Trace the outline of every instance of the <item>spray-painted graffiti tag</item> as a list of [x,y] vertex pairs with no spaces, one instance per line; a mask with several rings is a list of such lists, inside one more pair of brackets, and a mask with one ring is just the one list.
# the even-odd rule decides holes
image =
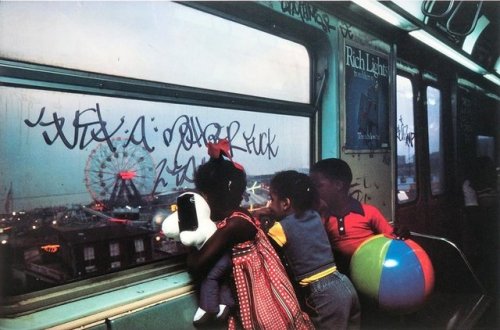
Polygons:
[[[56,112],[49,115],[45,107],[41,108],[36,120],[25,119],[24,123],[30,128],[43,127],[42,138],[47,145],[54,145],[58,140],[69,150],[77,148],[83,150],[93,143],[106,143],[111,153],[115,152],[117,147],[116,143],[123,143],[122,148],[126,148],[130,144],[141,146],[149,153],[165,151],[170,156],[165,158],[161,157],[156,166],[157,176],[155,180],[153,192],[168,185],[168,176],[175,177],[175,182],[177,186],[193,181],[192,174],[197,166],[204,161],[205,153],[200,158],[200,151],[192,148],[205,148],[206,143],[216,141],[220,139],[229,139],[232,154],[236,151],[258,157],[264,157],[270,160],[277,157],[279,148],[276,137],[270,128],[258,128],[256,123],[245,123],[246,130],[239,121],[234,120],[227,123],[212,121],[204,122],[197,116],[181,115],[173,119],[169,127],[163,128],[158,128],[153,117],[149,119],[153,127],[148,126],[148,121],[144,115],[131,119],[123,116],[113,125],[103,117],[100,105],[96,103],[96,107],[74,112],[74,118],[68,118]],[[126,130],[127,118],[132,125]]]
[[304,1],[281,1],[281,8],[282,12],[294,16],[299,17],[304,22],[314,22],[320,26],[324,32],[329,33],[336,28],[330,24],[330,20],[329,15],[321,11],[313,6],[309,3]]
[[369,191],[377,190],[380,188],[378,184],[374,182],[369,184],[369,180],[365,177],[357,177],[351,185],[350,190],[350,196],[362,203],[368,203],[372,198],[370,195]]
[[[41,108],[38,118],[35,122],[25,119],[24,121],[27,126],[32,128],[38,126],[45,127],[49,127],[53,126],[55,130],[55,134],[51,136],[46,129],[42,134],[43,138],[48,145],[52,145],[60,138],[63,144],[69,149],[74,149],[78,144],[80,150],[85,149],[92,141],[101,142],[106,141],[111,150],[113,150],[111,139],[122,126],[124,122],[124,118],[120,118],[120,124],[112,131],[108,131],[107,122],[102,119],[99,104],[96,104],[96,108],[90,108],[82,111],[78,110],[75,113],[74,119],[69,123],[74,129],[72,133],[67,135],[64,130],[66,122],[66,118],[59,116],[55,111],[52,115],[52,120],[42,121],[45,115],[45,107]],[[94,114],[96,118],[93,117],[89,120],[84,117]],[[90,136],[86,135],[90,132]]]
[[414,138],[415,136],[414,132],[410,132],[409,130],[409,126],[403,122],[403,120],[402,116],[400,116],[397,128],[396,136],[398,141],[404,141],[407,147],[413,147]]

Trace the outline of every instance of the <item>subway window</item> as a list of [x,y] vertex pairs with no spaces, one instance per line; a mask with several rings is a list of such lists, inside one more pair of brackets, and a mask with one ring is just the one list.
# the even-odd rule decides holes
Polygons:
[[305,103],[309,103],[309,54],[304,46],[276,36],[169,1],[134,2],[96,1],[58,1],[48,4],[44,2],[22,2],[1,1],[0,6],[0,57],[61,67],[202,88]]
[[[0,88],[0,222],[3,246],[10,251],[9,265],[1,265],[7,296],[16,296],[161,261],[167,263],[186,253],[185,247],[161,234],[161,221],[172,212],[177,195],[194,187],[193,174],[197,166],[208,160],[206,144],[221,139],[229,139],[234,160],[243,165],[247,174],[248,186],[242,205],[248,209],[264,206],[268,198],[268,182],[274,173],[285,168],[306,171],[310,167],[312,125],[310,116],[283,112],[277,114],[258,106],[252,109],[233,103],[229,106],[203,103],[204,96],[213,100],[214,90],[243,94],[260,102],[260,97],[291,101],[299,107],[310,101],[310,59],[304,46],[176,3],[162,1],[143,4],[126,2],[119,6],[111,2],[0,2],[0,56],[10,67],[19,63],[20,71],[28,61],[40,71],[69,70],[77,78],[91,72],[106,79],[108,74],[127,79],[127,84],[143,84],[143,80],[173,83],[192,88],[197,98],[179,103],[163,100],[145,90],[137,98],[117,89],[110,96],[75,89],[70,77],[42,87],[44,75],[31,72],[22,85],[4,83]],[[135,20],[123,19],[132,13]]]
[[427,86],[426,91],[427,118],[428,120],[428,141],[430,169],[430,186],[432,195],[438,195],[443,193],[445,188],[444,175],[444,161],[443,144],[441,130],[441,94],[440,90],[431,86]]
[[412,81],[409,78],[397,75],[397,105],[396,116],[397,122],[396,126],[397,150],[397,199],[399,203],[405,203],[415,200],[417,196],[416,157],[415,140],[414,115],[414,97]]

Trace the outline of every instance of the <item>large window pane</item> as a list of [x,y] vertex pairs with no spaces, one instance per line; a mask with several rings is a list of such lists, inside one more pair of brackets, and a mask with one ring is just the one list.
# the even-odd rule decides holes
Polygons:
[[397,78],[397,165],[397,196],[398,202],[403,203],[415,200],[417,193],[416,163],[414,119],[414,98],[412,84],[410,79],[398,75]]
[[441,94],[439,90],[433,87],[428,86],[426,91],[427,99],[428,134],[429,148],[431,191],[434,196],[444,192],[444,167],[441,130]]
[[[234,159],[246,168],[249,186],[243,205],[249,208],[265,205],[268,195],[266,183],[276,171],[287,169],[308,170],[310,154],[310,118],[164,103],[89,95],[8,87],[0,89],[0,226],[6,246],[12,250],[12,263],[0,267],[12,270],[6,280],[13,295],[45,288],[71,281],[131,267],[153,260],[165,259],[186,252],[180,245],[159,235],[161,219],[170,214],[172,205],[182,190],[193,186],[193,170],[208,158],[205,144],[212,139],[227,138],[231,141]],[[116,191],[128,191],[122,195]]]
[[310,69],[308,52],[303,46],[285,39],[169,1],[32,1],[0,1],[0,57],[10,59],[122,76],[264,97],[305,103],[309,102]]

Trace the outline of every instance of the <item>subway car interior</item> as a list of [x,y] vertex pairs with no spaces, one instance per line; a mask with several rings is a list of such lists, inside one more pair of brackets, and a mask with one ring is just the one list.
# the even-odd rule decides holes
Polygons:
[[[194,188],[195,168],[208,161],[206,144],[227,138],[234,161],[244,165],[248,183],[241,206],[252,212],[268,205],[270,179],[281,170],[295,170],[308,174],[314,162],[337,157],[348,163],[354,173],[349,195],[360,202],[375,205],[392,225],[409,230],[409,238],[429,257],[430,283],[418,304],[409,309],[384,308],[373,299],[362,300],[361,329],[499,329],[499,233],[498,200],[500,165],[500,1],[363,0],[333,1],[4,1],[0,3],[0,329],[195,329],[192,318],[198,306],[196,277],[187,271],[186,258],[191,249],[162,232],[162,222],[176,210],[177,196]],[[409,286],[402,294],[410,301],[415,294]]]

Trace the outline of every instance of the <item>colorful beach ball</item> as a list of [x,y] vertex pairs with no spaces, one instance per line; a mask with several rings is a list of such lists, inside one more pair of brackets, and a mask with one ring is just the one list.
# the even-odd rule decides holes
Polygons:
[[399,313],[408,313],[418,310],[424,303],[431,293],[434,285],[434,271],[431,261],[427,254],[418,244],[411,240],[398,240],[382,235],[376,235],[362,243],[355,252],[351,260],[350,268],[351,278],[358,292],[375,300],[380,308]]

